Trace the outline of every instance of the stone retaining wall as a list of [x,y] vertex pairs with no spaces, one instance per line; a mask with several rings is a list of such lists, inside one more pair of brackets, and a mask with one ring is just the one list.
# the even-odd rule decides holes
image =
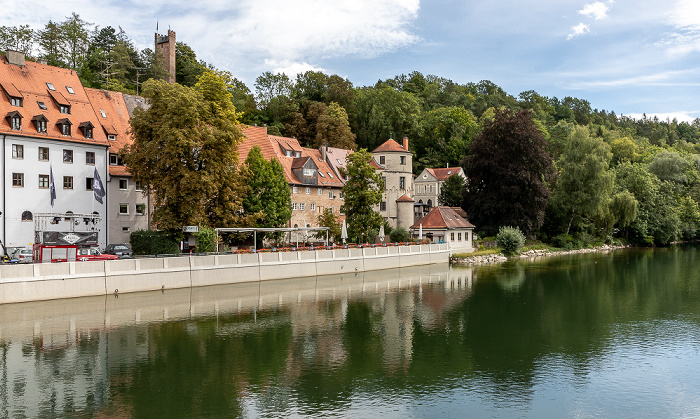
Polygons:
[[429,244],[391,247],[376,247],[295,252],[236,254],[163,258],[20,265],[0,265],[0,304],[66,298],[215,285],[360,272],[449,262],[449,244]]
[[450,258],[450,263],[458,265],[475,265],[497,263],[501,263],[513,259],[522,259],[573,254],[580,254],[598,252],[605,252],[613,250],[625,248],[630,246],[621,246],[603,245],[603,246],[565,251],[537,250],[530,250],[522,253],[522,254],[508,258],[501,254],[477,255],[464,258]]

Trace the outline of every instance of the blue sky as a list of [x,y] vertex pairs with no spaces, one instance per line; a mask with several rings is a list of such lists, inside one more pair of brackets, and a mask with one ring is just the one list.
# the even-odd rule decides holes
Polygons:
[[298,72],[312,69],[347,77],[355,86],[372,85],[377,81],[415,70],[448,78],[460,84],[488,79],[515,96],[530,89],[548,97],[572,96],[588,100],[593,107],[637,117],[643,113],[689,121],[700,116],[700,0],[610,0],[604,1],[558,0],[254,0],[176,1],[70,0],[61,2],[29,0],[6,5],[0,25],[28,24],[39,30],[48,20],[61,21],[73,11],[97,26],[123,27],[139,49],[152,46],[157,21],[162,34],[169,27],[177,33],[177,39],[190,45],[201,59],[230,72],[254,89],[254,79],[264,71],[283,71],[292,77]]

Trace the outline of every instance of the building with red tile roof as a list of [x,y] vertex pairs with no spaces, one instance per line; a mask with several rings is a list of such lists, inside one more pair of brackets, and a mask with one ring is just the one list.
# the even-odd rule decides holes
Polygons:
[[459,208],[455,208],[444,206],[437,206],[410,227],[413,237],[419,237],[422,233],[422,238],[426,238],[435,243],[449,243],[451,249],[459,249],[466,250],[473,249],[473,230],[476,227],[467,220],[463,211]]
[[[98,223],[87,225],[67,225],[73,222],[62,220],[44,228],[59,231],[80,231],[87,228],[99,231],[99,243],[103,248],[106,243],[107,197],[101,197],[102,203],[97,200],[95,190],[99,178],[102,187],[106,187],[109,144],[106,133],[75,71],[23,60],[25,55],[9,50],[7,55],[0,57],[0,112],[4,117],[0,122],[0,134],[3,139],[2,156],[5,180],[2,186],[2,214],[0,218],[0,237],[7,247],[27,247],[34,243],[35,215],[39,213],[67,213],[96,214],[101,217]],[[52,189],[56,195],[52,200]]]
[[[409,140],[405,137],[401,145],[391,138],[372,151],[373,158],[371,165],[380,172],[385,183],[385,187],[382,197],[382,201],[377,209],[387,222],[393,227],[403,227],[407,229],[413,222],[413,193],[412,154],[408,149]],[[403,197],[410,199],[410,204],[407,199],[403,199]]]
[[415,192],[414,197],[417,203],[416,208],[417,219],[428,213],[434,206],[438,205],[438,199],[443,184],[451,175],[457,175],[461,177],[466,181],[466,175],[461,167],[456,167],[452,168],[449,167],[445,168],[426,168],[415,178],[414,183]]
[[342,163],[349,152],[343,153],[338,148],[329,153],[327,148],[313,149],[301,146],[297,139],[267,134],[267,127],[240,125],[244,138],[238,147],[239,161],[243,163],[251,149],[255,146],[260,147],[263,157],[268,160],[275,159],[282,165],[286,179],[290,186],[292,206],[292,215],[288,227],[318,227],[318,217],[327,209],[331,210],[337,215],[342,215],[340,209],[343,202],[341,190],[345,183],[343,178],[339,174],[339,169],[332,162],[333,158],[338,159],[342,157]]

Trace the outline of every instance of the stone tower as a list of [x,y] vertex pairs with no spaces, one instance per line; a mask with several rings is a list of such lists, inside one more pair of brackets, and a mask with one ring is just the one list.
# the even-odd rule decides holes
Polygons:
[[157,33],[155,35],[155,54],[161,61],[166,74],[164,80],[170,83],[175,83],[176,79],[176,34],[174,31],[168,30],[167,35],[161,35]]

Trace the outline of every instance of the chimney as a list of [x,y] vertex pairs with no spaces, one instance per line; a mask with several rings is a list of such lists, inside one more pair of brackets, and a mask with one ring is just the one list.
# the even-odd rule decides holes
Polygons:
[[320,149],[322,157],[322,160],[325,161],[327,160],[327,147],[328,149],[327,143],[324,143],[321,147]]
[[403,140],[403,147],[407,152],[408,150],[408,137],[404,137]]
[[24,53],[8,49],[6,52],[7,58],[9,63],[12,64],[20,66],[24,66],[25,64],[25,57]]

